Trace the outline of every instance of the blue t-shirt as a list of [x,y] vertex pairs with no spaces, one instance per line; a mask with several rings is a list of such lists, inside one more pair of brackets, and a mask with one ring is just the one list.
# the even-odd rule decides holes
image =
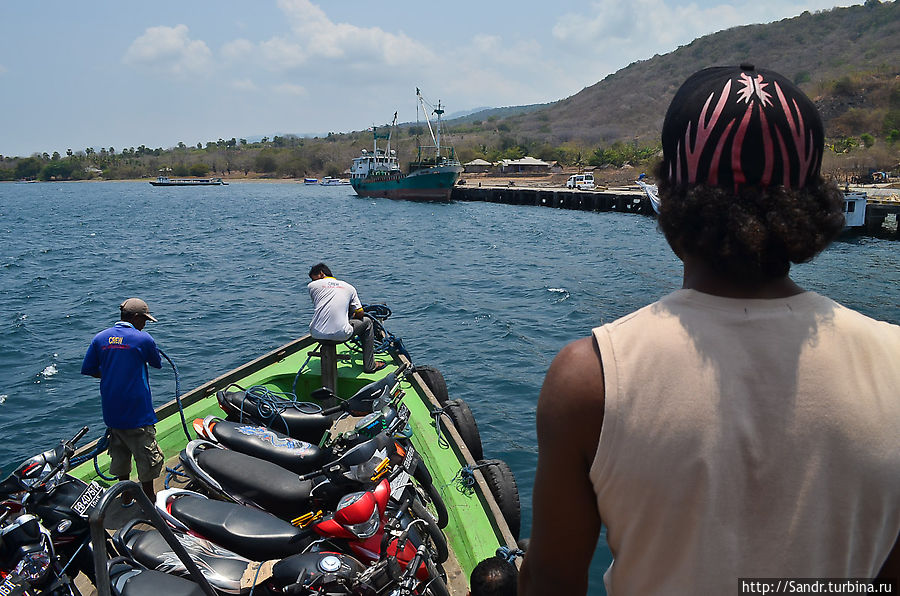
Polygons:
[[119,321],[114,327],[104,330],[94,337],[84,358],[81,373],[92,376],[100,375],[100,388],[103,417],[107,427],[118,429],[129,429],[154,424],[158,421],[153,407],[149,383],[147,364],[156,368],[161,368],[160,354],[154,341],[150,334],[136,329],[129,323]]

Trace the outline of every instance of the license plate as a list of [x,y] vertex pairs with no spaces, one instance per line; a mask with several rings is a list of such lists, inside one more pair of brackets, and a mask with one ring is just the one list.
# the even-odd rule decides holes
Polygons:
[[418,464],[419,458],[413,446],[409,445],[407,448],[406,454],[401,464],[402,469],[411,474],[413,474]]
[[76,498],[75,502],[71,506],[74,511],[83,518],[87,518],[90,512],[99,501],[104,492],[104,488],[95,481],[90,483],[80,495]]
[[22,596],[27,593],[29,587],[30,587],[25,578],[13,573],[11,573],[0,581],[0,595],[5,596]]
[[391,490],[391,497],[396,500],[400,499],[404,491],[410,480],[410,475],[403,471],[402,471],[394,477],[390,482]]

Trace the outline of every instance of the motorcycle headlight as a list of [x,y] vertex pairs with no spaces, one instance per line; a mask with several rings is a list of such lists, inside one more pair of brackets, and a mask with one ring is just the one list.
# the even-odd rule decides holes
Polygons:
[[347,524],[343,526],[359,538],[364,539],[373,536],[378,531],[381,521],[379,511],[375,507],[369,519],[362,523],[358,524]]
[[48,552],[43,550],[26,553],[18,563],[15,568],[15,572],[26,579],[29,583],[34,584],[39,583],[41,579],[45,577],[50,566],[50,557]]

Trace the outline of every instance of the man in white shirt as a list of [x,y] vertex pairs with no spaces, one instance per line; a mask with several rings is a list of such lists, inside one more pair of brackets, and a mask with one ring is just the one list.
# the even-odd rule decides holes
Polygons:
[[372,321],[365,315],[356,290],[353,286],[346,282],[334,278],[328,266],[323,263],[319,263],[310,268],[308,289],[315,311],[310,324],[310,333],[313,338],[341,342],[346,341],[356,335],[362,341],[364,372],[372,373],[387,365],[383,362],[376,362],[374,356],[374,333]]

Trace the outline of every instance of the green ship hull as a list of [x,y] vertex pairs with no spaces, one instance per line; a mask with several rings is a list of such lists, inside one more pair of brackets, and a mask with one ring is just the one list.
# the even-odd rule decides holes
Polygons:
[[462,171],[462,166],[442,166],[423,170],[417,170],[405,176],[397,172],[387,173],[377,172],[364,178],[351,178],[351,184],[358,195],[362,197],[377,197],[397,199],[428,201],[449,201],[451,192]]
[[[413,443],[429,470],[448,508],[449,522],[444,530],[452,555],[445,565],[451,594],[464,594],[467,579],[478,562],[494,555],[499,546],[516,547],[516,542],[481,471],[475,468],[475,485],[465,489],[458,484],[458,473],[463,466],[476,464],[460,435],[452,424],[442,424],[440,441],[431,411],[441,406],[419,373],[406,373],[402,386],[405,394],[401,401],[409,408]],[[274,391],[293,392],[304,398],[323,385],[319,357],[308,355],[319,346],[310,336],[306,335],[225,374],[181,396],[183,410],[192,438],[197,438],[189,421],[211,415],[224,416],[216,399],[216,392],[233,384],[245,387],[260,385]],[[370,382],[410,361],[404,355],[393,353],[387,358],[390,366],[372,375],[363,373],[361,355],[340,344],[338,351],[341,356],[338,366],[337,395],[348,397]],[[178,454],[187,443],[182,426],[178,405],[174,400],[157,409],[157,440],[170,466],[176,464]],[[105,486],[111,485],[95,473],[94,460],[88,460],[69,473],[87,482],[96,481]],[[108,474],[109,456],[104,452],[97,459],[97,466],[103,474]],[[295,380],[296,373],[309,357],[309,362],[303,374]],[[79,454],[91,452],[92,444],[79,449]]]

